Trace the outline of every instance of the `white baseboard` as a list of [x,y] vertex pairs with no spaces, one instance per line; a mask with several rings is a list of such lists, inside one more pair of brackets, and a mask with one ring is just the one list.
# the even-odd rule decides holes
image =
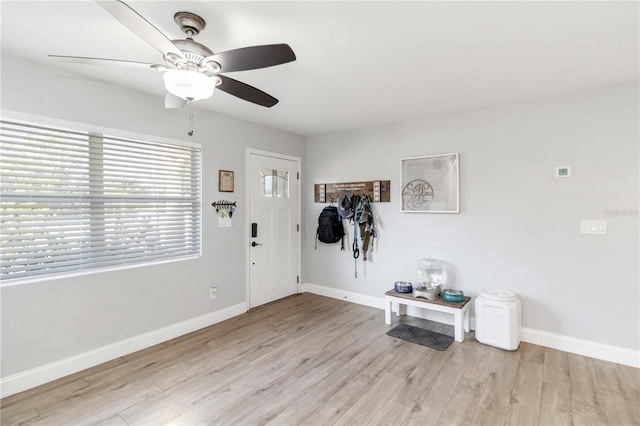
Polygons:
[[333,298],[347,301],[384,310],[384,298],[375,297],[353,292],[331,288],[329,287],[317,285],[309,283],[304,283],[300,286],[302,292],[307,292]]
[[0,379],[0,397],[3,398],[97,365],[177,337],[226,320],[246,312],[246,304],[242,303],[214,312],[210,313],[137,336],[114,343],[106,346],[16,374]]
[[593,358],[613,362],[638,368],[640,368],[640,351],[615,346],[556,334],[554,333],[521,327],[522,341]]
[[[640,368],[640,351],[595,342],[523,327],[521,331],[522,341],[589,357]],[[301,291],[308,292],[377,308],[384,309],[384,298],[371,296],[313,284],[307,283],[301,285]],[[448,324],[454,324],[449,315],[427,311],[414,308],[406,311],[410,315]],[[472,316],[470,320],[471,329],[475,329],[475,320]]]

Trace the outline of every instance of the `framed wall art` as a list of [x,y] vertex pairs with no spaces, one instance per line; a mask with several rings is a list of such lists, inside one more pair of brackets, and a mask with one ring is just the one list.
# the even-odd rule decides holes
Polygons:
[[234,192],[234,172],[226,170],[219,170],[219,192]]
[[446,154],[400,159],[401,202],[401,212],[441,213],[459,213],[459,153]]

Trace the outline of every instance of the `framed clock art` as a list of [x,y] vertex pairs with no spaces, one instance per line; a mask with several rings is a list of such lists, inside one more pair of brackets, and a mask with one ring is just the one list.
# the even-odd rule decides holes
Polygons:
[[425,156],[421,157],[405,158],[400,160],[401,202],[401,212],[437,213],[459,213],[459,153],[448,154]]

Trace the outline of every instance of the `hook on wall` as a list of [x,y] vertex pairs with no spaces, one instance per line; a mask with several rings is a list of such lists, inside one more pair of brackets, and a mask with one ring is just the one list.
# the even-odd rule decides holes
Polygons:
[[219,200],[221,201],[216,201],[212,203],[212,206],[216,208],[216,213],[220,213],[218,212],[222,211],[223,216],[229,215],[227,216],[232,217],[234,210],[235,212],[236,206],[236,202],[233,202],[225,200]]

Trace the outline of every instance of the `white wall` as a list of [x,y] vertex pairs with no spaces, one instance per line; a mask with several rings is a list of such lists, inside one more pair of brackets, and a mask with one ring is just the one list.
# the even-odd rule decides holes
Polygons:
[[[303,157],[303,281],[380,298],[396,279],[414,280],[417,259],[428,256],[441,258],[456,266],[456,277],[452,285],[475,297],[483,288],[502,287],[516,291],[523,301],[523,326],[636,350],[639,346],[638,217],[608,217],[609,234],[604,237],[578,234],[579,219],[604,219],[605,210],[638,209],[638,85],[624,85],[518,104],[308,139],[306,146],[303,137],[196,109],[196,134],[188,139],[186,111],[163,109],[162,99],[99,82],[57,77],[58,71],[19,60],[2,53],[2,109],[91,124],[160,137],[198,142],[203,144],[203,255],[202,259],[1,288],[1,374],[3,378],[184,321],[241,304],[245,302],[245,147],[249,147]],[[381,239],[365,268],[359,260],[360,279],[353,279],[353,260],[349,252],[340,252],[338,245],[313,247],[317,216],[323,206],[312,203],[313,183],[368,180],[391,179],[392,202],[375,205]],[[399,210],[399,158],[450,152],[461,153],[461,215],[400,214]],[[239,201],[232,228],[219,228],[210,202],[222,198]],[[236,193],[217,193],[217,169],[235,170]],[[572,165],[574,177],[565,181],[552,178],[554,166]],[[218,284],[219,298],[208,300],[208,286]]]
[[[307,138],[306,194],[313,194],[313,184],[391,179],[391,203],[374,203],[380,237],[366,267],[358,260],[359,278],[355,279],[351,252],[341,252],[338,245],[321,245],[314,251],[315,219],[323,207],[308,196],[303,280],[308,283],[380,298],[398,280],[415,281],[418,259],[425,257],[441,258],[455,267],[455,276],[448,285],[475,297],[486,288],[505,288],[515,291],[522,301],[523,327],[634,350],[640,348],[639,285],[639,108],[638,83],[634,83],[392,125]],[[411,214],[399,212],[399,158],[453,152],[460,152],[461,176],[461,214]],[[580,234],[580,219],[607,219],[608,236]],[[554,166],[571,166],[574,174],[570,179],[554,179]],[[636,216],[606,217],[606,210],[634,210]]]
[[[202,110],[195,110],[195,135],[190,139],[186,134],[188,127],[187,110],[164,110],[163,99],[98,82],[58,77],[59,71],[19,60],[2,53],[2,109],[101,126],[149,135],[201,143],[203,156],[203,226],[203,253],[200,259],[1,288],[1,310],[2,378],[136,336],[245,302],[245,214],[245,149],[249,147],[305,158],[305,141],[303,137]],[[220,198],[239,202],[231,228],[218,228],[216,215],[211,203]],[[219,169],[235,170],[235,193],[217,192],[217,173]],[[210,300],[208,287],[216,283],[219,289],[217,299]]]

